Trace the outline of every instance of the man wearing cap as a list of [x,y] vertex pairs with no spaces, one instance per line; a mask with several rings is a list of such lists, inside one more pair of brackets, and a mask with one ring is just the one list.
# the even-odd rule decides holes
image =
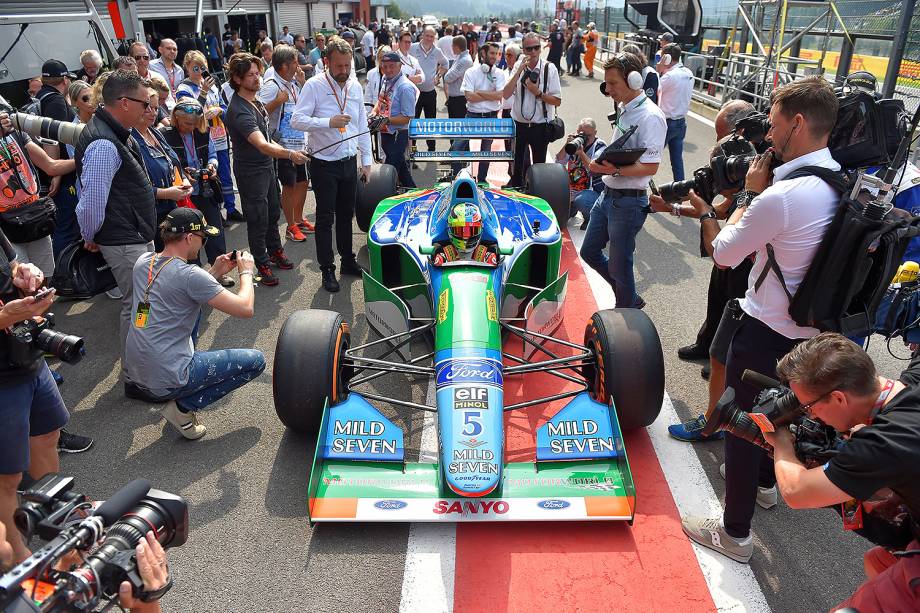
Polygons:
[[663,52],[664,47],[674,42],[674,37],[672,33],[666,32],[658,36],[659,48],[656,52],[654,60],[656,66],[660,62]]
[[[221,234],[219,229],[206,224],[203,214],[197,209],[175,208],[158,227],[164,245],[162,253],[147,253],[139,257],[133,269],[132,321],[125,348],[126,396],[153,402],[165,402],[160,414],[186,439],[195,440],[205,435],[206,427],[198,422],[196,412],[260,375],[266,366],[263,354],[253,349],[196,350],[197,330],[202,306],[206,304],[233,317],[252,318],[254,311],[253,274],[255,263],[251,253],[236,251],[219,256],[208,271],[188,262],[197,258],[207,239]],[[235,294],[223,288],[217,279],[235,269],[239,272],[239,291]]]
[[132,274],[134,265],[140,255],[152,250],[156,228],[156,207],[154,190],[135,139],[131,137],[131,129],[139,124],[149,104],[149,94],[142,78],[135,72],[120,70],[110,73],[102,90],[103,103],[86,125],[74,149],[74,156],[81,183],[81,193],[76,208],[76,215],[86,249],[101,252],[110,267],[122,294],[119,347],[123,350],[131,316]]
[[[345,40],[348,44],[353,49],[355,45],[355,36],[353,32],[349,29],[345,29],[342,33],[341,38]],[[352,50],[352,56],[350,66],[351,66],[350,73],[350,78],[355,79],[357,78],[353,52]]]
[[396,52],[388,52],[381,57],[381,71],[386,80],[376,110],[386,109],[379,114],[387,117],[387,121],[381,133],[381,145],[384,151],[386,163],[396,168],[400,184],[404,187],[416,187],[406,159],[406,150],[408,143],[408,126],[410,119],[414,117],[416,87],[407,79],[402,71],[402,57]]
[[[49,196],[54,199],[57,217],[56,228],[52,235],[52,247],[55,258],[68,245],[79,239],[79,229],[76,221],[75,210],[77,202],[76,187],[76,172],[72,172],[53,178],[41,174],[42,180],[50,182]],[[50,58],[42,66],[42,86],[35,97],[39,100],[39,115],[63,122],[71,122],[74,118],[74,111],[65,96],[71,81],[76,79],[76,75],[68,70],[63,62]],[[42,146],[52,159],[68,160],[69,156],[65,144],[47,145]]]

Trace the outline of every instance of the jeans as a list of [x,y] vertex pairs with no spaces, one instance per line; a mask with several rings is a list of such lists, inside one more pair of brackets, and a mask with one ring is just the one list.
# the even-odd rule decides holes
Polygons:
[[[416,103],[415,112],[415,118],[422,118],[423,111],[426,118],[437,118],[437,90],[434,89],[426,92],[420,92]],[[428,151],[434,151],[436,146],[436,140],[430,139],[426,141]]]
[[[636,244],[635,237],[641,229],[647,216],[648,196],[637,197],[621,196],[616,190],[606,189],[604,193],[597,199],[591,211],[589,223],[586,229],[580,253],[581,257],[612,286],[615,294],[617,307],[626,308],[638,306],[642,302],[636,292],[633,265],[633,256]],[[602,251],[609,241],[609,259]]]
[[[587,221],[590,217],[590,212],[594,205],[601,196],[603,192],[597,192],[592,189],[579,191],[572,200],[571,204],[573,208],[573,212],[581,212],[583,217]],[[561,225],[564,225],[564,220],[559,220]]]
[[75,210],[78,200],[75,183],[75,174],[62,176],[60,190],[53,199],[56,206],[56,227],[51,236],[53,254],[55,263],[60,252],[71,244],[80,240],[81,236]]
[[381,144],[384,151],[385,159],[386,163],[395,167],[398,174],[399,182],[402,187],[416,187],[415,183],[410,171],[408,163],[406,159],[406,150],[408,143],[408,130],[402,129],[393,134],[384,132],[381,135]]
[[232,391],[242,386],[261,374],[266,366],[264,356],[261,351],[250,349],[227,349],[211,351],[195,351],[189,368],[189,378],[186,385],[170,392],[167,398],[174,399],[182,412],[197,411],[215,402]]
[[[549,142],[547,138],[545,123],[527,124],[515,121],[516,135],[514,153],[513,172],[510,181],[511,186],[523,186],[526,173],[531,163],[535,164],[545,162]],[[526,153],[529,147],[531,155],[528,160]]]
[[355,157],[348,157],[340,160],[330,161],[314,158],[310,163],[310,174],[312,178],[316,204],[315,232],[317,260],[321,269],[334,269],[335,265],[332,243],[332,228],[334,222],[337,249],[342,260],[353,261],[354,257],[352,241],[352,221],[354,214],[357,184],[357,170]]
[[[757,495],[757,487],[773,487],[776,483],[773,460],[759,447],[727,433],[724,440],[725,448],[725,476],[726,484],[725,507],[723,521],[727,533],[736,538],[746,538],[749,533]],[[745,369],[750,369],[774,378],[777,361],[803,339],[790,339],[774,331],[756,319],[746,317],[732,339],[726,362],[726,386],[735,389],[737,406],[746,411],[751,411],[760,388],[743,382],[741,376]]]
[[281,212],[279,187],[273,164],[270,168],[263,167],[253,168],[235,164],[234,171],[239,189],[243,212],[246,216],[248,244],[257,265],[264,266],[269,265],[269,254],[282,248],[278,224]]
[[665,143],[668,149],[673,175],[675,181],[683,181],[685,177],[683,161],[682,157],[684,141],[686,134],[686,118],[682,118],[674,120],[667,119],[667,130]]
[[224,207],[228,213],[232,212],[236,210],[236,200],[234,191],[229,149],[225,149],[216,151],[218,162],[218,174],[222,187]]
[[139,257],[143,254],[154,250],[154,244],[151,242],[144,244],[114,245],[116,246],[99,245],[100,250],[106,262],[110,267],[119,289],[122,293],[120,317],[120,338],[119,345],[120,354],[124,356],[125,343],[128,330],[132,320],[133,298],[133,268]]
[[[477,176],[477,182],[481,183],[486,182],[488,171],[490,164],[488,161],[480,161],[478,165]],[[450,147],[450,151],[470,151],[470,141],[467,139],[456,139]],[[467,112],[466,118],[496,118],[498,111],[479,113]],[[481,139],[480,151],[491,151],[492,139]],[[455,175],[465,164],[459,163],[457,164],[452,164],[452,170]]]

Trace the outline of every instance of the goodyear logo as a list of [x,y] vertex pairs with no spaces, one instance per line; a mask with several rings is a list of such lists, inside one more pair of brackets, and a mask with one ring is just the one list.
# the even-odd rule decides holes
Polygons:
[[496,322],[498,321],[497,314],[497,307],[495,295],[492,290],[487,290],[486,295],[487,308],[488,320]]
[[439,295],[438,306],[438,312],[437,323],[442,323],[447,320],[449,296],[449,289],[445,288]]

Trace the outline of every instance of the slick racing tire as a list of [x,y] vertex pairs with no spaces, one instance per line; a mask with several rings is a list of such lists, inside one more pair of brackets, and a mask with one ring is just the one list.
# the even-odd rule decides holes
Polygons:
[[373,215],[379,202],[397,194],[397,172],[394,166],[385,164],[372,166],[367,182],[358,181],[355,215],[359,229],[363,232],[368,232]]
[[650,426],[660,413],[664,394],[664,362],[659,336],[653,323],[644,312],[636,309],[617,309],[597,311],[586,326],[584,344],[594,353],[595,363],[584,368],[584,373],[591,395],[599,402],[608,404],[612,397],[621,429],[625,431]]
[[528,194],[541,198],[549,204],[555,214],[558,226],[562,229],[569,218],[570,204],[569,177],[566,169],[559,164],[551,163],[538,163],[530,166],[526,174],[524,191]]
[[272,379],[274,407],[279,418],[285,426],[297,432],[316,433],[319,428],[325,403],[332,405],[344,399],[347,394],[347,384],[353,369],[342,366],[344,355],[350,344],[350,330],[340,314],[335,312],[311,309],[296,311],[287,318],[279,334],[275,352]]

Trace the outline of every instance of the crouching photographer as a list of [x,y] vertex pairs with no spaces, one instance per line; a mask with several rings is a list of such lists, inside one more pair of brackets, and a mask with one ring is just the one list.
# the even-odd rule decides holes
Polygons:
[[589,117],[580,121],[575,134],[568,135],[565,143],[556,156],[556,162],[565,166],[569,176],[570,206],[570,218],[581,212],[583,218],[582,229],[587,226],[591,209],[604,189],[602,175],[593,173],[589,169],[590,164],[606,146],[605,142],[597,136],[597,126],[595,120]]
[[854,530],[879,545],[864,556],[867,580],[841,607],[850,606],[864,613],[883,610],[896,611],[920,610],[920,596],[913,586],[920,581],[920,400],[920,357],[915,357],[897,381],[878,375],[870,357],[856,344],[837,333],[822,333],[798,345],[778,362],[777,373],[795,395],[799,413],[830,426],[847,441],[831,448],[831,457],[810,468],[796,454],[797,438],[788,427],[762,435],[772,447],[777,484],[784,501],[792,508],[815,508],[839,505],[844,529]]

